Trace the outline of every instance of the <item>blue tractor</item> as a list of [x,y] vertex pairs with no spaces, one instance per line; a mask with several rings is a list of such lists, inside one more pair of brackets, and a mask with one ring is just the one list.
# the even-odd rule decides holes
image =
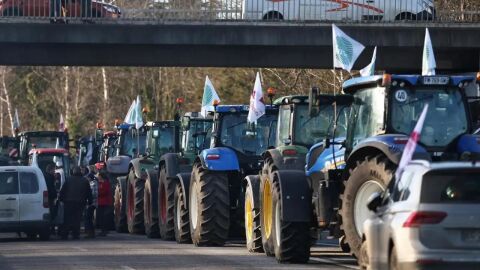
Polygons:
[[244,192],[242,183],[245,176],[257,174],[263,165],[262,154],[275,143],[276,125],[278,110],[273,106],[266,106],[266,114],[258,119],[256,123],[247,123],[248,106],[240,105],[224,105],[215,107],[211,143],[210,148],[203,150],[194,161],[191,177],[181,178],[180,184],[184,191],[188,186],[188,197],[184,198],[184,213],[189,212],[190,233],[193,243],[198,246],[222,246],[229,237],[242,237],[244,230]]
[[[345,148],[345,161],[344,168],[331,169],[326,166],[317,170],[313,167],[307,168],[311,179],[317,178],[313,171],[324,172],[319,178],[318,204],[322,211],[317,212],[320,228],[332,228],[336,235],[341,237],[341,245],[344,250],[348,250],[358,258],[362,239],[363,223],[370,215],[365,203],[373,193],[384,191],[391,181],[399,163],[403,150],[425,104],[429,105],[420,140],[413,158],[433,161],[466,160],[477,158],[480,153],[480,136],[472,135],[473,130],[469,105],[469,98],[477,93],[476,76],[449,76],[387,75],[356,78],[346,81],[343,86],[345,93],[352,95],[353,101],[346,139],[342,144]],[[321,152],[312,147],[311,154],[312,164],[321,164],[325,156],[321,154],[315,161],[316,152]]]

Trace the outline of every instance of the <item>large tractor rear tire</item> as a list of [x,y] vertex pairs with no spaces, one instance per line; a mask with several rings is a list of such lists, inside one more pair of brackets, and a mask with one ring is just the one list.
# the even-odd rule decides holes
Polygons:
[[115,228],[116,232],[121,233],[127,233],[128,231],[127,223],[126,206],[126,196],[127,198],[126,191],[127,187],[126,186],[126,182],[125,178],[119,178],[115,187],[114,200],[114,216]]
[[341,202],[339,211],[341,224],[341,228],[345,235],[344,242],[349,246],[351,254],[359,259],[362,240],[361,236],[363,229],[363,223],[371,214],[367,207],[367,199],[375,192],[380,192],[385,190],[393,175],[396,166],[383,155],[379,155],[375,157],[367,157],[361,161],[357,161],[356,166],[350,169],[349,176],[346,182],[344,182],[345,188],[343,194],[340,195]]
[[175,238],[176,242],[181,244],[186,243],[191,243],[190,229],[189,218],[189,213],[186,207],[187,207],[186,203],[187,203],[185,195],[181,184],[177,181],[174,197],[174,203],[175,201],[174,208],[174,224]]
[[158,175],[156,171],[152,171],[147,174],[147,177],[145,182],[144,199],[144,221],[145,233],[148,238],[159,238],[160,236],[159,228],[158,205]]
[[304,263],[308,262],[310,255],[311,239],[309,222],[289,222],[283,221],[281,216],[282,210],[282,198],[279,181],[274,178],[273,185],[272,196],[273,200],[272,204],[273,212],[273,218],[272,231],[274,251],[277,261],[283,263],[287,262],[300,263]]
[[260,180],[260,216],[261,236],[263,249],[267,256],[273,256],[275,255],[273,243],[272,227],[273,223],[273,183],[272,174],[276,169],[271,159],[266,159],[261,175]]
[[129,233],[134,234],[142,234],[145,232],[144,223],[144,193],[145,181],[136,177],[133,168],[129,173],[127,180],[127,208],[126,206],[127,214],[127,219],[128,229]]
[[165,166],[161,166],[159,174],[159,185],[158,192],[159,196],[158,205],[160,237],[164,240],[175,240],[174,221],[174,196],[176,180],[167,177],[166,168]]
[[247,186],[245,194],[244,212],[245,214],[245,227],[246,245],[249,252],[263,252],[262,239],[260,221],[260,210],[258,207],[254,208],[254,196],[260,196],[254,192],[252,187]]
[[195,164],[193,168],[190,185],[189,207],[190,219],[190,227],[192,242],[197,246],[223,246],[229,235],[230,215],[230,200],[228,180],[227,175],[223,173],[213,173],[203,169],[200,164]]

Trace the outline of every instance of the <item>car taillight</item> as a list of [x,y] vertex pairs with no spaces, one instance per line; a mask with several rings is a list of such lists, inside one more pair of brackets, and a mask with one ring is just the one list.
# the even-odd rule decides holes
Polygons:
[[48,199],[49,195],[48,197],[48,191],[43,191],[43,207],[45,208],[49,208],[49,204],[48,200],[49,198]]
[[410,214],[410,215],[405,222],[404,221],[403,227],[420,227],[421,225],[428,224],[437,224],[441,222],[447,215],[448,214],[444,212],[428,211],[417,211]]

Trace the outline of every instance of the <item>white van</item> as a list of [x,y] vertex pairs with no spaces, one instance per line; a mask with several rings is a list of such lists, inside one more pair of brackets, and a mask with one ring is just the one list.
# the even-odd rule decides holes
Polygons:
[[48,195],[46,183],[43,174],[39,168],[30,166],[8,166],[4,167],[0,167],[0,232],[25,232],[29,238],[35,238],[38,234],[41,240],[48,240],[50,233],[50,215],[48,201]]
[[408,20],[432,20],[435,14],[433,0],[243,0],[242,13],[245,20],[297,20],[306,21],[310,20],[315,21],[385,21]]

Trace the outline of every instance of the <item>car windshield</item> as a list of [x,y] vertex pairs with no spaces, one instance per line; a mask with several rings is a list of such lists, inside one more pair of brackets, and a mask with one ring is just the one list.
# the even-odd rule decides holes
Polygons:
[[246,112],[241,114],[227,114],[222,116],[221,128],[221,132],[220,136],[222,145],[234,148],[235,149],[248,155],[261,155],[269,146],[273,146],[275,142],[275,135],[277,115],[265,115],[259,118],[256,124],[254,125],[247,124],[247,116]]
[[212,121],[192,120],[190,122],[190,128],[187,132],[187,139],[186,144],[183,148],[188,152],[200,151],[206,148],[208,148],[211,136]]
[[146,133],[140,130],[140,131],[133,128],[129,128],[127,132],[126,129],[121,135],[121,144],[120,155],[126,155],[131,157],[135,157],[145,152],[146,144]]
[[[295,113],[295,119],[294,144],[304,145],[309,147],[316,143],[324,140],[328,136],[332,135],[334,124],[334,107],[329,105],[321,107],[318,115],[311,117],[309,114],[308,105],[297,105]],[[337,112],[338,116],[336,134],[337,137],[345,137],[346,131],[346,126],[348,107],[342,106],[337,106]]]
[[429,105],[421,135],[420,141],[427,146],[439,147],[448,145],[454,138],[468,131],[468,124],[466,112],[460,91],[456,88],[443,89],[425,88],[419,88],[414,90],[400,89],[395,90],[392,95],[391,118],[391,125],[395,132],[406,134],[411,133],[425,105]]

